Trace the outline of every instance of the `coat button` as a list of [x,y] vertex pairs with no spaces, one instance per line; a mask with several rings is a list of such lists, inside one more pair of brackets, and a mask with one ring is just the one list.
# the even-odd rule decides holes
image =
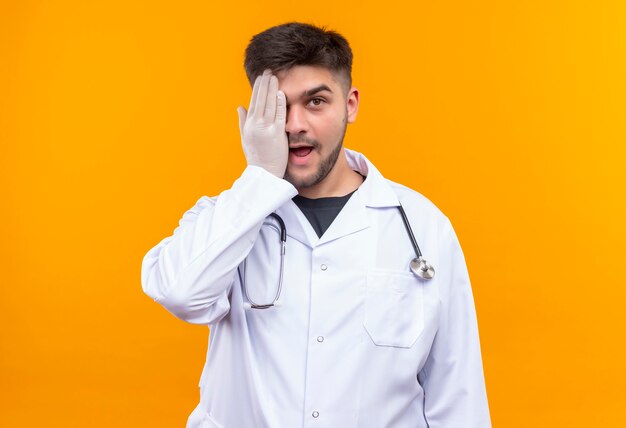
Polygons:
[[324,341],[324,337],[322,336],[318,336],[317,338],[317,342],[322,343]]
[[320,266],[320,267],[322,271],[326,271],[327,269],[327,265],[323,264]]
[[312,414],[313,418],[317,418],[319,417],[319,413],[318,411],[314,411]]

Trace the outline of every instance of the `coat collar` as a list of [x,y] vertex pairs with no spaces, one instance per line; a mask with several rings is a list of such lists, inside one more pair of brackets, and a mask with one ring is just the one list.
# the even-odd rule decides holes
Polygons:
[[365,176],[365,180],[349,200],[325,233],[319,238],[304,215],[293,201],[289,201],[278,209],[277,213],[283,218],[287,226],[287,235],[312,248],[364,229],[370,226],[367,207],[377,208],[384,207],[394,207],[400,205],[397,197],[390,184],[364,155],[348,149],[344,149],[350,167]]
[[378,208],[383,207],[394,207],[400,205],[396,194],[389,183],[376,168],[363,154],[345,148],[345,153],[349,164],[352,169],[357,171],[367,178],[355,193],[359,194],[365,206]]

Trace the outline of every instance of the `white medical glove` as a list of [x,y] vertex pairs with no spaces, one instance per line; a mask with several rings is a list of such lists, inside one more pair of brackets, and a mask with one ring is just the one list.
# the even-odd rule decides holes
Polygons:
[[288,138],[285,130],[286,116],[286,98],[284,93],[278,90],[278,80],[276,76],[272,75],[270,70],[266,70],[262,76],[258,76],[254,84],[248,113],[243,106],[238,106],[239,125],[243,149],[248,165],[260,166],[278,177],[283,179],[286,170],[288,159]]

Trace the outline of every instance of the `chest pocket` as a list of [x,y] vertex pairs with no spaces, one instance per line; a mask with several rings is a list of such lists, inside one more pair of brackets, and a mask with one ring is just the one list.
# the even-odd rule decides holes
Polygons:
[[364,327],[374,343],[378,346],[409,348],[413,345],[424,329],[424,314],[423,285],[411,272],[369,271],[367,276]]

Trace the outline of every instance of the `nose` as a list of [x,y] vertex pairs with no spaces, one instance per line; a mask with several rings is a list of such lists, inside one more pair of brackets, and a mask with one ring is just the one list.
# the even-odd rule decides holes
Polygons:
[[288,134],[297,134],[308,131],[308,127],[305,116],[305,112],[298,106],[287,106],[287,112],[285,129]]

